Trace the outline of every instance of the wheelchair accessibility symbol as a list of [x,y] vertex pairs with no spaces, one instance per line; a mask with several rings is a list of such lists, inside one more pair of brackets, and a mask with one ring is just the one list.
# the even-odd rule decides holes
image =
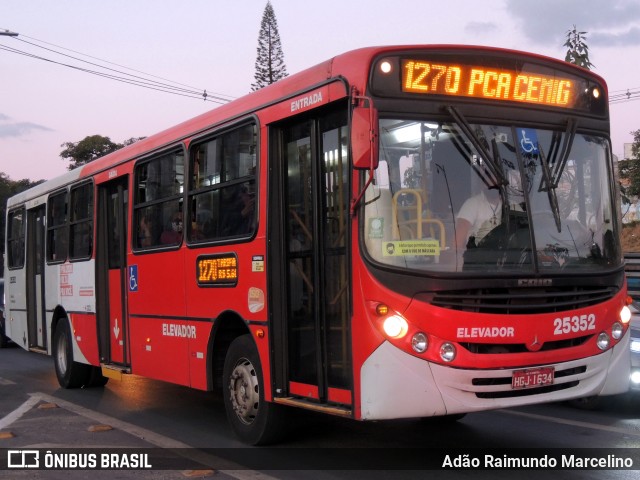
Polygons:
[[130,265],[129,268],[129,291],[132,292],[137,292],[138,290],[138,270],[137,265]]
[[522,150],[526,154],[535,155],[539,154],[538,145],[537,133],[535,129],[518,129],[518,136]]

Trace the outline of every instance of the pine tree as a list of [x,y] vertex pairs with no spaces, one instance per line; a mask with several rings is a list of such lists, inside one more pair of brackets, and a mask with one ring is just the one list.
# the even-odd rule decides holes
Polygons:
[[268,1],[263,14],[258,41],[257,56],[255,64],[255,73],[254,77],[255,81],[251,86],[252,91],[256,91],[281,79],[288,75],[284,61],[284,56],[274,11],[270,1]]
[[568,30],[566,34],[567,41],[563,45],[568,48],[565,59],[567,62],[589,69],[596,66],[590,62],[588,48],[586,41],[586,32],[578,32],[576,26],[574,25],[572,30]]

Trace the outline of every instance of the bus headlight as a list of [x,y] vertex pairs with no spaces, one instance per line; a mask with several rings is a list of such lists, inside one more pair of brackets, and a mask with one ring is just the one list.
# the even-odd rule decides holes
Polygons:
[[380,63],[380,71],[385,74],[387,74],[391,72],[393,68],[391,62],[385,60]]
[[411,344],[413,349],[416,353],[423,353],[427,350],[428,346],[428,340],[426,334],[419,332],[414,334],[411,340]]
[[405,319],[398,315],[392,315],[384,320],[383,325],[384,332],[390,337],[396,339],[404,337],[408,331],[408,323]]
[[456,347],[452,344],[447,342],[442,345],[440,349],[440,355],[443,361],[448,362],[450,362],[454,360],[456,356]]
[[625,305],[621,310],[620,313],[620,320],[623,324],[627,324],[629,323],[631,319],[632,313],[629,307]]
[[597,344],[598,348],[604,351],[608,348],[610,343],[610,339],[607,333],[603,332],[601,333],[600,333],[597,339]]
[[632,352],[636,353],[640,353],[640,338],[631,338],[630,349]]
[[618,340],[621,338],[624,332],[624,327],[619,322],[615,322],[612,326],[612,335],[613,339]]
[[630,382],[635,385],[640,385],[640,371],[638,370],[633,370],[631,373],[630,378]]

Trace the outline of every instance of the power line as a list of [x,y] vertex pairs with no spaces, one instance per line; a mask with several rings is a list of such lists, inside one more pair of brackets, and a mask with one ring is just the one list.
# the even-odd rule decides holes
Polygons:
[[170,94],[200,99],[211,102],[222,104],[229,102],[233,97],[217,93],[208,93],[206,89],[201,89],[137,70],[63,47],[30,37],[22,35],[24,37],[80,55],[141,74],[136,75],[93,62],[24,40],[11,37],[28,45],[65,57],[69,59],[96,67],[98,70],[63,62],[15,48],[0,44],[0,50],[2,50],[55,64],[108,79]]
[[[127,69],[128,70],[145,75],[149,77],[157,78],[178,85],[191,88],[200,92],[202,89],[185,84],[173,81],[169,79],[151,74],[146,73],[142,71],[138,70],[113,62],[97,57],[74,50],[48,42],[43,40],[38,39],[25,35],[21,34],[20,37],[27,38],[48,45],[70,52],[108,64]],[[231,99],[235,98],[227,95],[213,93],[215,95],[230,97]]]
[[619,90],[612,91],[609,93],[617,93],[626,92],[631,89],[632,90],[640,89],[640,87],[630,87],[632,88],[627,88]]
[[[86,73],[88,73],[124,83],[126,83],[141,87],[182,96],[201,99],[203,97],[198,94],[196,95],[191,92],[179,92],[166,87],[123,77],[119,77],[114,75],[60,62],[30,53],[2,45],[0,45],[0,50],[4,50],[13,53],[22,55],[31,58],[44,61],[66,67]],[[226,103],[224,102],[218,101],[204,97],[205,101],[210,101],[218,103]]]
[[640,87],[637,87],[633,89],[628,89],[625,91],[618,91],[619,93],[614,93],[609,96],[609,104],[624,103],[640,99]]

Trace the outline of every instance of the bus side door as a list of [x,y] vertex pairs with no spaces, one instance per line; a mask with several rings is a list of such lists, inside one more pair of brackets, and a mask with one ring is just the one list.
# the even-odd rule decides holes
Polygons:
[[47,350],[47,333],[45,309],[45,295],[44,266],[45,220],[46,208],[44,204],[27,211],[27,260],[26,264],[27,278],[27,286],[26,290],[27,306],[28,341],[29,348],[40,350]]
[[270,280],[272,304],[272,318],[275,323],[275,390],[293,398],[301,398],[325,404],[351,405],[352,378],[349,311],[350,295],[348,258],[349,192],[347,148],[347,107],[341,103],[337,109],[298,119],[272,129],[274,149],[270,163],[274,169],[269,183],[271,258]]
[[127,294],[128,282],[126,262],[128,204],[128,176],[124,176],[98,186],[98,227],[96,269],[96,294],[100,357],[101,363],[125,366],[130,364],[127,312]]

